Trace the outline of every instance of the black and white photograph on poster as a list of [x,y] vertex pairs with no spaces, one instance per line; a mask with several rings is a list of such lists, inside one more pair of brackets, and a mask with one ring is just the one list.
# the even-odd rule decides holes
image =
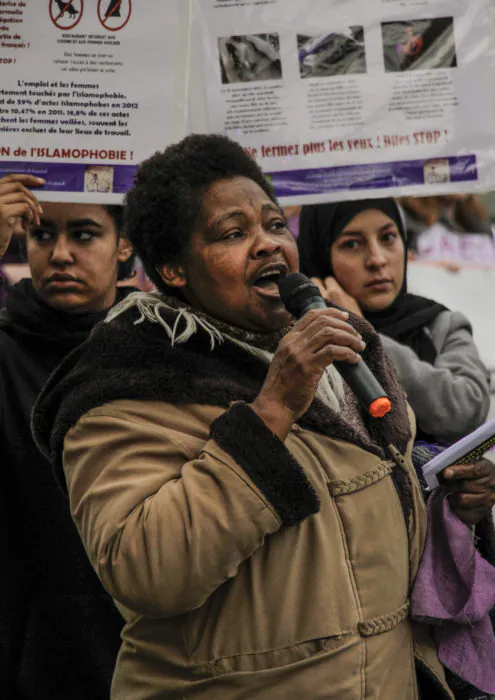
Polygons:
[[424,70],[457,67],[457,60],[454,31],[454,22],[452,16],[432,19],[390,22],[382,23],[383,52],[386,72],[399,72],[415,70]]
[[341,75],[366,73],[366,57],[364,37],[364,30],[362,26],[351,26],[343,30],[317,35],[297,35],[299,64],[301,78],[327,77]]
[[84,182],[84,191],[87,192],[109,193],[113,191],[114,170],[112,166],[99,166],[91,165],[85,167]]
[[282,69],[280,53],[280,43],[278,34],[268,34],[238,35],[218,39],[218,43],[222,84],[268,80],[278,80],[282,78]]
[[424,180],[425,184],[441,184],[450,182],[450,168],[448,159],[440,158],[432,159],[425,160],[423,164]]

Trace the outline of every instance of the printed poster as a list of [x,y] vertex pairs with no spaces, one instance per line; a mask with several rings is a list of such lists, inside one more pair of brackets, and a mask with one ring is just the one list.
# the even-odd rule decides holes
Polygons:
[[188,5],[184,0],[162,0],[153,3],[134,0],[0,0],[0,176],[13,172],[27,172],[44,178],[47,184],[38,194],[40,199],[59,201],[119,202],[132,184],[137,163],[183,136],[185,132],[186,64],[188,33]]
[[312,0],[309,4],[295,0],[194,0],[194,46],[201,55],[191,75],[197,77],[191,92],[193,129],[223,132],[239,141],[272,179],[277,193],[286,205],[374,196],[425,195],[495,189],[495,49],[492,2],[483,0]]

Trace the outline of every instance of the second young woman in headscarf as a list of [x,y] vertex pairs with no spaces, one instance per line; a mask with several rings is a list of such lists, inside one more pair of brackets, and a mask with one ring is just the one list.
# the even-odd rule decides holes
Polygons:
[[471,325],[465,316],[425,297],[410,294],[407,289],[407,267],[406,236],[399,207],[392,198],[382,198],[317,205],[302,207],[298,242],[301,270],[318,284],[325,297],[366,318],[382,336],[383,345],[394,365],[418,421],[418,437],[448,442],[453,442],[476,428],[486,419],[489,407],[489,377],[473,340]]

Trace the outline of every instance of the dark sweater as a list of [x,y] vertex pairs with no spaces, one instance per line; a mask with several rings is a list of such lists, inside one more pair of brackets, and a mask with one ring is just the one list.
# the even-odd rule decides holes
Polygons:
[[107,700],[117,652],[119,648],[122,619],[91,568],[70,515],[69,504],[56,483],[49,463],[36,448],[30,432],[30,413],[38,394],[48,377],[65,355],[85,339],[96,322],[104,317],[105,313],[80,315],[56,312],[41,301],[28,280],[24,280],[9,291],[6,308],[0,314],[0,425],[2,485],[0,491],[0,693],[1,699],[72,700]]

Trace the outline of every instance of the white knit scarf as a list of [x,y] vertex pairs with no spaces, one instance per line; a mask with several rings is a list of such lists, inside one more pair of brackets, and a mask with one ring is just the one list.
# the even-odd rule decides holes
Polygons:
[[[152,323],[158,324],[163,327],[172,345],[185,343],[201,328],[210,338],[210,351],[214,351],[215,347],[221,344],[227,339],[267,364],[271,363],[274,353],[234,337],[227,332],[221,331],[216,327],[214,317],[205,318],[205,312],[197,313],[190,307],[185,305],[175,308],[177,302],[174,298],[174,306],[167,302],[167,298],[157,292],[136,292],[130,294],[121,302],[110,310],[105,320],[107,324],[131,308],[136,308],[140,315],[133,325],[138,325],[146,321]],[[319,383],[316,395],[325,405],[336,413],[340,412],[340,404],[344,395],[343,381],[335,368],[331,364],[325,370]],[[172,326],[162,315],[161,311],[177,313],[177,315]],[[182,320],[185,324],[185,328],[179,332]]]

